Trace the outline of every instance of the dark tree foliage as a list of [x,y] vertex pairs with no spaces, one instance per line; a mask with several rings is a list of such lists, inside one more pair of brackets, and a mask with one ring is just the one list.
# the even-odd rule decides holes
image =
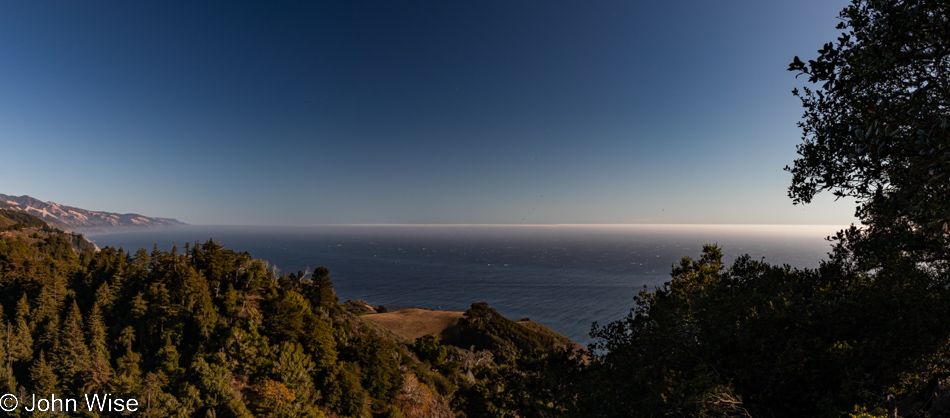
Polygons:
[[359,336],[350,342],[349,346],[343,352],[343,358],[354,362],[359,365],[362,372],[362,380],[363,386],[375,399],[391,399],[395,395],[392,391],[398,387],[401,382],[399,368],[401,357],[391,355],[396,351],[392,342],[375,335],[366,333]]
[[642,291],[636,299],[638,305],[627,318],[593,330],[592,335],[600,340],[593,348],[601,354],[590,370],[601,389],[588,393],[584,406],[608,416],[647,416],[671,413],[688,416],[723,415],[770,416],[839,416],[852,410],[855,404],[903,411],[930,408],[920,400],[934,397],[938,381],[947,377],[950,299],[946,281],[935,280],[929,270],[908,261],[887,265],[873,275],[851,271],[842,260],[825,261],[819,269],[803,271],[752,260],[746,255],[726,269],[719,248],[706,245],[700,260],[685,258],[672,270],[672,279],[654,292]]
[[593,410],[583,408],[578,401],[578,396],[586,382],[595,383],[586,376],[586,365],[579,351],[555,348],[554,350],[539,350],[523,353],[500,370],[500,375],[506,386],[500,402],[521,417],[561,417],[589,415]]
[[818,192],[829,190],[837,197],[852,196],[860,203],[856,214],[867,229],[844,231],[838,238],[856,242],[856,260],[872,268],[890,255],[909,256],[917,260],[946,263],[948,256],[948,231],[950,227],[950,123],[950,3],[940,0],[855,0],[840,13],[842,36],[822,47],[817,58],[805,62],[796,57],[788,69],[804,75],[813,86],[794,91],[806,109],[801,126],[804,142],[797,148],[800,156],[789,170],[794,177],[788,195],[798,203],[809,203]]
[[334,290],[331,278],[329,275],[329,269],[323,266],[320,266],[315,269],[310,284],[307,288],[306,293],[312,304],[316,307],[322,308],[334,313],[339,313],[339,300]]
[[564,345],[555,335],[533,331],[503,316],[485,302],[478,302],[472,304],[469,310],[465,312],[456,329],[452,330],[451,334],[447,340],[453,344],[462,347],[468,347],[472,346],[480,350],[489,350],[502,359],[516,356],[519,352],[530,352],[540,349],[548,349]]
[[415,350],[421,360],[426,361],[434,365],[439,365],[444,361],[447,355],[447,350],[432,333],[421,337],[417,338],[415,342]]

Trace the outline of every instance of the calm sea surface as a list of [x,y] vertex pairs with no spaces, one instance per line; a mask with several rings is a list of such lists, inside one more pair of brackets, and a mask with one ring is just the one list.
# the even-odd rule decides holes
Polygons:
[[633,306],[633,296],[645,285],[652,289],[669,279],[670,266],[684,256],[698,257],[705,242],[722,245],[728,263],[744,253],[774,264],[788,264],[800,268],[815,268],[831,248],[825,237],[842,228],[836,226],[712,225],[639,225],[599,226],[320,226],[298,227],[196,226],[92,235],[88,237],[101,247],[110,246],[132,250],[156,246],[161,249],[213,239],[231,249],[249,252],[254,258],[263,258],[287,273],[322,266],[329,267],[340,300],[362,299],[374,305],[411,306],[450,310],[466,310],[472,302],[486,301],[509,319],[532,318],[585,345],[592,341],[588,335],[593,321],[603,324],[622,318]]

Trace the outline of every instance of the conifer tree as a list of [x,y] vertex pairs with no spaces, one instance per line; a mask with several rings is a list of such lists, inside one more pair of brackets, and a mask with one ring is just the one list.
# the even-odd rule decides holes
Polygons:
[[103,315],[107,315],[111,313],[116,297],[114,290],[114,286],[110,284],[110,281],[103,281],[98,287],[95,292],[94,299],[94,304],[98,306]]
[[12,362],[12,357],[9,353],[12,343],[12,338],[14,329],[11,323],[7,321],[4,315],[2,306],[0,306],[0,343],[0,359],[6,360],[0,366],[0,390],[5,390],[11,394],[15,388],[15,379],[13,375]]
[[103,320],[103,316],[99,304],[95,303],[87,320],[87,334],[89,351],[91,356],[98,354],[107,360],[110,358],[107,342],[107,330]]
[[143,383],[141,367],[141,356],[137,353],[133,351],[128,351],[117,361],[117,365],[112,382],[112,386],[116,392],[125,396],[133,396],[139,394]]
[[302,340],[308,352],[312,354],[313,358],[317,365],[317,370],[321,371],[320,375],[325,378],[328,377],[327,372],[331,370],[336,366],[338,355],[334,338],[332,324],[328,317],[314,315],[310,322],[307,337]]
[[55,356],[55,363],[65,386],[71,388],[80,388],[84,382],[84,375],[88,372],[89,364],[89,351],[86,345],[82,319],[78,305],[74,300],[62,324],[59,334],[60,339]]
[[191,322],[189,331],[195,334],[184,333],[190,339],[192,334],[196,337],[206,338],[210,336],[217,322],[217,313],[214,307],[210,293],[209,294],[210,287],[207,280],[192,268],[188,268],[183,272],[182,291],[183,302],[182,307],[183,314],[190,316]]
[[[133,260],[133,266],[138,270],[147,270],[151,262],[149,253],[145,248],[141,248],[136,251]],[[157,245],[155,249],[157,252]]]
[[84,378],[83,385],[83,392],[88,393],[99,393],[104,392],[109,388],[113,374],[112,368],[107,359],[99,352],[93,352],[88,371]]
[[158,369],[161,372],[166,376],[174,378],[180,375],[181,371],[179,362],[180,360],[180,355],[174,343],[173,343],[170,335],[166,335],[164,345],[157,353]]
[[169,395],[163,389],[167,384],[167,378],[162,372],[154,373],[150,372],[146,374],[145,381],[142,392],[143,404],[143,414],[147,417],[165,417],[171,415],[171,411],[166,408]]
[[329,269],[323,266],[318,266],[313,273],[313,285],[315,288],[315,306],[327,309],[331,309],[338,305],[339,300],[335,293],[331,279],[329,275]]
[[312,403],[317,394],[311,376],[315,365],[310,357],[299,344],[291,342],[283,342],[276,351],[277,356],[274,366],[274,373],[286,387],[290,389],[296,397],[296,401],[291,405],[287,405],[284,410],[295,415],[310,416],[314,414]]
[[33,312],[38,334],[36,342],[38,348],[53,353],[57,350],[57,346],[59,343],[58,333],[59,329],[59,303],[54,285],[44,285],[41,290],[37,300],[38,306]]
[[13,333],[11,336],[8,352],[9,362],[24,362],[33,359],[33,344],[32,331],[29,319],[31,315],[29,304],[25,293],[17,303],[16,318],[13,327]]
[[34,394],[48,394],[57,393],[59,385],[59,379],[54,371],[53,367],[46,359],[45,352],[41,350],[37,359],[30,368],[30,378],[33,383]]

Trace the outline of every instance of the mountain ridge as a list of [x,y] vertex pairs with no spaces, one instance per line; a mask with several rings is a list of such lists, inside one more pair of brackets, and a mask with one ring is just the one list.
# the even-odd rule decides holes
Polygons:
[[27,195],[19,196],[13,196],[0,193],[0,207],[30,214],[36,216],[53,225],[70,230],[92,230],[109,228],[187,225],[173,218],[148,217],[143,215],[132,213],[123,214],[101,211],[94,211],[37,199]]

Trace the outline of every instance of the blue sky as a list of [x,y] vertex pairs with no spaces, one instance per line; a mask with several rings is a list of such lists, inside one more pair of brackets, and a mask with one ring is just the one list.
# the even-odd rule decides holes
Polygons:
[[808,206],[794,206],[785,194],[791,177],[781,169],[794,160],[802,109],[789,90],[805,82],[784,70],[795,55],[812,59],[822,44],[836,38],[837,13],[846,1],[626,1],[525,1],[361,2],[260,4],[241,2],[3,2],[0,12],[0,193],[31,196],[89,209],[172,217],[194,224],[453,223],[541,224],[560,223],[678,223],[847,224],[853,222],[854,203],[825,197]]

